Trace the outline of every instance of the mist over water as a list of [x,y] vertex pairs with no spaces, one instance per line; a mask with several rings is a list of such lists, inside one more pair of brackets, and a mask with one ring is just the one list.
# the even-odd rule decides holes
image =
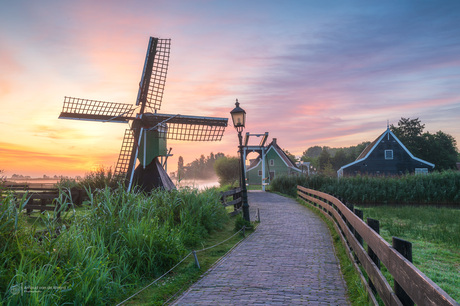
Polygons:
[[174,182],[178,188],[188,186],[186,187],[196,188],[200,190],[203,190],[207,188],[218,187],[219,187],[219,183],[218,183],[217,179],[211,179],[209,180],[182,180],[179,182],[176,181]]

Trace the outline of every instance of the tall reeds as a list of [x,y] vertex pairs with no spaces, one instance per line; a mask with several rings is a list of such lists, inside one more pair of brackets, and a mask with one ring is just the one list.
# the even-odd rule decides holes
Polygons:
[[[16,208],[16,203],[11,195],[5,194],[1,201],[0,212],[0,301],[6,304],[23,304],[40,305],[69,303],[76,304],[106,304],[118,301],[146,279],[150,279],[163,273],[189,252],[189,248],[196,246],[210,231],[220,228],[229,218],[224,208],[220,203],[218,194],[211,190],[200,192],[189,189],[169,192],[157,191],[149,195],[138,192],[126,192],[121,188],[115,189],[103,188],[89,195],[90,200],[74,214],[72,210],[62,217],[62,221],[55,217],[57,212],[45,212],[38,221],[45,225],[46,231],[37,232],[35,224],[31,229],[23,224],[26,218],[21,208]],[[66,197],[61,197],[61,201],[68,201]]]
[[299,185],[332,194],[354,204],[460,204],[460,172],[456,171],[446,171],[444,172],[436,172],[425,175],[406,175],[398,177],[357,176],[353,177],[344,177],[340,179],[317,175],[308,177],[307,176],[291,177],[276,177],[271,184],[272,190],[296,196],[296,186]]

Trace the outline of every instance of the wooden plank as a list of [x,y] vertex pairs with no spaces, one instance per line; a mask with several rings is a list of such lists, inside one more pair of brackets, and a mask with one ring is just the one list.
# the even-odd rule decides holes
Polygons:
[[224,202],[223,204],[225,207],[228,206],[237,204],[242,202],[242,199],[240,198],[235,199],[237,200],[233,200],[228,202]]
[[[400,254],[393,247],[370,228],[340,201],[331,195],[310,189],[304,188],[299,186],[302,192],[313,194],[333,203],[340,211],[349,222],[373,250],[397,282],[403,288],[416,304],[421,305],[460,305],[437,285]],[[342,219],[335,217],[338,221]]]
[[242,208],[239,208],[239,209],[229,213],[230,216],[234,216],[238,214],[242,211]]
[[49,206],[37,205],[33,205],[28,204],[23,208],[25,209],[36,210],[45,211],[43,210],[52,211],[56,210],[56,206]]
[[34,193],[29,195],[31,200],[42,199],[49,200],[53,200],[59,196],[55,194],[46,194]]
[[237,188],[235,189],[229,190],[221,193],[221,197],[225,198],[225,197],[233,195],[238,193],[241,192],[241,188]]

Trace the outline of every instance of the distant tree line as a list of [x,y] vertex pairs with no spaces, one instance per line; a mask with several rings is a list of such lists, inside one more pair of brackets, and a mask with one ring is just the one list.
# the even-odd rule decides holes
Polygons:
[[225,157],[225,154],[219,153],[214,154],[211,152],[209,156],[206,157],[202,154],[199,159],[196,159],[190,163],[184,165],[184,160],[182,156],[179,156],[178,161],[178,170],[177,177],[180,179],[208,179],[215,178],[216,174],[214,170],[214,164],[217,159]]
[[356,160],[356,159],[360,154],[371,142],[363,142],[355,146],[335,148],[333,148],[326,146],[316,146],[310,147],[305,151],[301,157],[301,161],[310,162],[313,172],[319,172],[324,174],[333,176],[336,175],[336,171],[341,167]]

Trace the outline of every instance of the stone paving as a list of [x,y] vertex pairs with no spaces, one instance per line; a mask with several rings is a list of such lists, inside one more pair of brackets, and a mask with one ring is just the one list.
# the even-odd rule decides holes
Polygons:
[[251,219],[259,207],[261,222],[256,231],[251,235],[179,298],[173,305],[316,305],[320,304],[331,305],[349,305],[346,293],[346,286],[342,277],[329,232],[323,221],[308,209],[293,200],[271,193],[252,191],[248,193]]

